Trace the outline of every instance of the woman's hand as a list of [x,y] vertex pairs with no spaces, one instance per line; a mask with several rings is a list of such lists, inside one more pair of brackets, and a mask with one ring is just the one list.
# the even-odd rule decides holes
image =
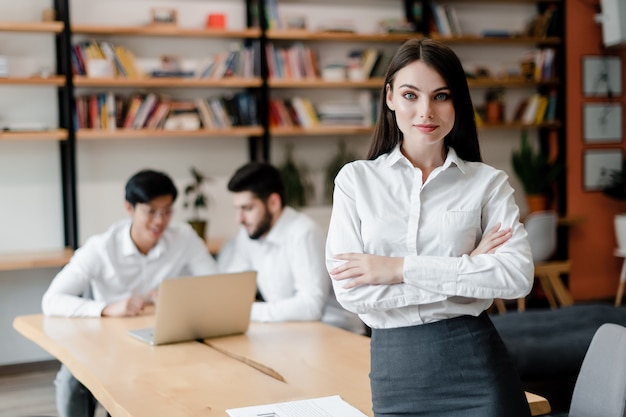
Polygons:
[[477,247],[471,252],[470,256],[473,256],[481,254],[492,254],[503,244],[511,238],[512,233],[510,228],[500,229],[501,224],[499,222],[491,229],[488,232],[481,240]]
[[397,284],[403,282],[403,270],[404,258],[399,258],[357,253],[347,253],[335,255],[334,259],[347,261],[341,265],[331,270],[330,274],[332,278],[339,281],[342,280],[351,279],[342,287],[348,289],[367,284]]

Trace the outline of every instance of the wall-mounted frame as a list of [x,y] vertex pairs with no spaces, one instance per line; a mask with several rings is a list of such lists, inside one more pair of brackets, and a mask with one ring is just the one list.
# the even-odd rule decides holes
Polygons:
[[582,75],[583,81],[583,96],[588,97],[614,97],[622,95],[622,64],[621,57],[617,56],[584,56],[583,61]]
[[622,142],[623,135],[622,128],[623,112],[621,103],[585,103],[583,106],[583,135],[584,143],[618,143]]
[[606,183],[606,178],[611,172],[616,171],[621,172],[622,168],[623,152],[621,148],[617,149],[588,149],[584,151],[583,160],[583,189],[586,191],[600,191]]

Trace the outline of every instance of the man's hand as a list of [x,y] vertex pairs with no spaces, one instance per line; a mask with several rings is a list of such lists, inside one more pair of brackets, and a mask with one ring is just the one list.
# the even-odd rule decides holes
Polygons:
[[347,289],[366,284],[397,284],[403,282],[403,269],[404,259],[402,258],[355,253],[348,253],[344,254],[335,255],[334,259],[341,260],[345,260],[346,262],[330,271],[331,277],[336,280],[341,280],[352,279],[343,286]]
[[137,296],[133,296],[129,298],[106,306],[102,311],[101,315],[104,317],[125,317],[136,316],[140,314],[143,310],[146,304],[145,297]]
[[510,228],[504,229],[500,229],[501,224],[499,223],[491,229],[488,232],[482,239],[476,248],[471,252],[470,256],[473,256],[481,254],[492,254],[503,244],[511,238],[512,233]]

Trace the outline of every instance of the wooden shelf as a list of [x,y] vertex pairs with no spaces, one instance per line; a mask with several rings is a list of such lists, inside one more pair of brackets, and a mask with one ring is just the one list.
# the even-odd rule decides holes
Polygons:
[[231,88],[260,87],[262,83],[261,78],[251,78],[227,77],[218,79],[204,78],[179,78],[175,77],[167,78],[153,78],[149,77],[139,78],[92,78],[81,76],[75,76],[74,81],[75,87],[131,87],[142,88],[151,87],[174,88]]
[[[270,134],[273,136],[309,136],[354,135],[370,135],[373,131],[373,127],[353,126],[318,126],[313,128],[293,127],[270,127]],[[495,124],[484,123],[478,127],[478,130],[518,130],[524,128],[541,128],[556,129],[561,125],[557,122],[534,124],[530,125],[519,122],[507,122]]]
[[497,37],[489,37],[474,35],[450,37],[446,37],[433,33],[432,38],[448,44],[479,44],[484,46],[495,45],[514,45],[518,44],[523,45],[558,45],[562,43],[562,39],[557,37],[540,37],[542,38],[523,36]]
[[55,21],[53,22],[0,22],[0,32],[14,32],[37,33],[59,33],[63,31],[64,26],[63,22]]
[[384,33],[372,33],[368,34],[364,33],[340,32],[326,31],[291,30],[267,30],[267,38],[271,40],[296,40],[319,41],[336,41],[359,42],[367,41],[374,42],[402,42],[411,38],[424,36],[418,33],[394,33],[390,34]]
[[66,264],[73,254],[73,250],[68,248],[63,249],[31,252],[26,252],[6,253],[0,254],[0,271],[5,271],[36,268],[60,267]]
[[51,76],[46,78],[36,76],[32,77],[0,77],[0,85],[42,85],[65,86],[65,77],[61,76]]
[[42,131],[0,131],[0,141],[4,140],[27,141],[33,140],[37,141],[46,140],[58,141],[63,140],[67,140],[67,130],[63,129],[54,129],[56,130]]
[[357,126],[317,126],[312,128],[294,127],[270,127],[270,134],[273,136],[312,136],[319,135],[323,136],[336,135],[370,135],[373,131],[373,127]]
[[174,26],[164,25],[130,26],[111,26],[99,25],[73,24],[71,28],[74,34],[100,35],[147,36],[180,37],[191,37],[224,38],[258,38],[261,34],[260,28],[253,28],[238,30],[229,30],[202,28],[187,28]]
[[[321,79],[304,79],[300,80],[288,79],[276,79],[278,78],[269,79],[268,84],[270,88],[381,88],[384,82],[384,78],[378,77],[368,79],[361,81],[329,81]],[[512,87],[526,87],[530,88],[542,85],[558,85],[560,80],[546,80],[538,81],[521,78],[498,78],[468,79],[469,88]]]
[[361,81],[351,81],[347,80],[343,81],[329,81],[321,79],[305,79],[301,80],[285,79],[270,79],[267,84],[272,88],[381,88],[384,83],[384,78],[372,78]]
[[78,129],[76,136],[78,140],[116,140],[125,139],[150,140],[166,138],[170,139],[183,137],[194,138],[237,137],[259,136],[263,134],[263,129],[259,126],[253,126],[249,127],[233,127],[225,129],[203,129],[190,131],[186,130],[168,130],[146,129],[118,129],[114,131],[87,129]]
[[488,123],[484,122],[479,125],[477,123],[477,127],[479,130],[486,129],[492,130],[499,129],[508,129],[517,130],[525,128],[537,128],[552,129],[556,129],[560,127],[560,122],[556,121],[557,122],[546,122],[530,124],[525,124],[521,122],[514,122],[492,123]]
[[556,86],[561,82],[557,79],[547,80],[530,80],[519,77],[515,77],[513,78],[468,78],[468,84],[470,88],[481,88],[504,87],[508,88],[517,87],[528,87],[528,88],[540,86]]

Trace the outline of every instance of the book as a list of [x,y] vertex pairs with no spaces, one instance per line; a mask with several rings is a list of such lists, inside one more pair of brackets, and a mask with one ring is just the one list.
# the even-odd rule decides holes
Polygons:
[[129,103],[128,108],[124,122],[123,127],[126,128],[132,128],[134,120],[141,105],[143,101],[143,95],[135,94],[137,95],[132,96]]
[[234,417],[281,416],[299,417],[322,416],[361,417],[367,416],[350,404],[345,401],[338,395],[331,396],[302,400],[298,400],[279,403],[228,409],[226,411],[230,417]]
[[215,59],[213,56],[209,56],[200,61],[194,73],[194,78],[201,78],[210,77],[215,66]]
[[132,124],[132,128],[137,129],[141,129],[144,125],[147,120],[150,113],[152,112],[158,101],[158,96],[154,93],[147,94],[139,108],[135,117]]
[[117,128],[117,117],[116,106],[117,104],[115,96],[113,92],[110,91],[106,93],[106,107],[107,111],[106,115],[107,119],[106,126],[110,131],[115,131]]
[[545,95],[540,95],[538,99],[537,109],[536,112],[534,121],[537,125],[543,122],[548,104],[548,99]]
[[529,125],[534,123],[536,118],[537,110],[539,106],[540,97],[541,96],[537,93],[530,95],[522,116],[521,121],[524,125],[525,124]]
[[378,50],[374,48],[367,48],[362,52],[360,65],[364,76],[364,78],[370,78],[373,72],[376,62],[379,58],[380,54]]
[[451,36],[452,32],[449,21],[444,8],[441,4],[435,2],[431,2],[431,6],[432,14],[434,18],[437,31],[441,36]]
[[545,114],[544,121],[549,122],[554,122],[556,119],[556,111],[557,105],[558,95],[557,91],[553,90],[548,94],[548,103],[547,108]]
[[198,98],[194,100],[203,128],[208,129],[212,129],[216,127],[216,124],[211,110],[209,106],[205,100],[201,98]]
[[458,16],[454,7],[454,6],[447,4],[443,6],[449,25],[451,30],[451,34],[455,36],[459,36],[463,34]]

